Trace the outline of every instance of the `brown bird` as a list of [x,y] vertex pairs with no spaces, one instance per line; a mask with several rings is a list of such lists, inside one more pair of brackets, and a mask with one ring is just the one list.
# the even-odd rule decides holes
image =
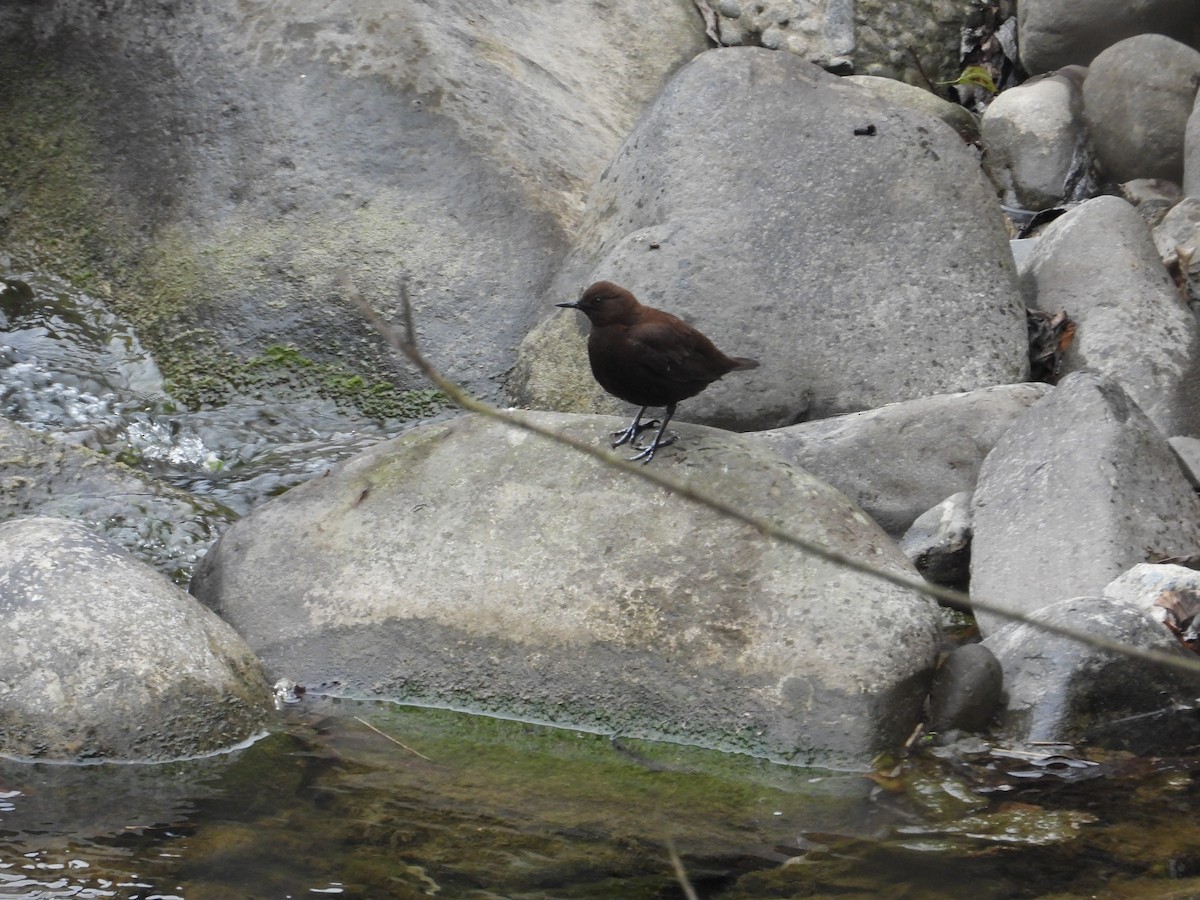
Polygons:
[[[594,377],[607,392],[625,401],[641,407],[628,429],[614,433],[614,448],[627,443],[641,451],[630,459],[649,462],[658,448],[674,442],[675,438],[662,439],[678,402],[694,396],[730,371],[757,368],[757,360],[725,356],[707,337],[670,313],[641,305],[631,292],[605,280],[589,286],[576,303],[561,303],[556,306],[576,309],[587,315],[592,327],[588,340],[589,360]],[[658,424],[657,420],[640,422],[648,407],[665,407],[665,416],[651,446],[642,449],[634,442],[641,432]]]

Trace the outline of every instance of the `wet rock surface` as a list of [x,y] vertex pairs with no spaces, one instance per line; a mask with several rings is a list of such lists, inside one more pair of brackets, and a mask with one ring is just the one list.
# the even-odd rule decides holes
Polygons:
[[951,731],[986,732],[1002,702],[1004,692],[1004,679],[1001,665],[988,647],[978,643],[970,643],[954,649],[944,659],[933,682],[930,695],[930,729],[940,734]]
[[54,516],[87,523],[128,550],[153,562],[171,577],[190,572],[199,557],[235,516],[226,508],[173,487],[138,470],[122,465],[95,451],[61,442],[0,418],[0,520],[34,514]]
[[[1126,658],[1024,623],[1006,626],[984,640],[983,646],[994,653],[1003,671],[1005,700],[1000,731],[1008,739],[1024,742],[1073,742],[1103,734],[1112,723],[1142,714],[1164,712],[1185,701],[1193,701],[1200,686],[1200,676],[1151,663],[1133,664]],[[1153,649],[1179,658],[1187,655],[1168,631],[1142,610],[1130,604],[1092,595],[1050,603],[1033,613],[1033,618],[1139,648]],[[1145,719],[1143,725],[1153,728],[1154,719]]]

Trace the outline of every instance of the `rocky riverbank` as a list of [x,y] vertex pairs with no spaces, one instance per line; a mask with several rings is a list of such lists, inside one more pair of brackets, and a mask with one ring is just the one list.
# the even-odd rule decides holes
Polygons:
[[[1003,87],[1023,65],[1030,78],[984,106],[976,147],[962,109],[835,74],[945,75],[948,20],[917,3],[906,25],[917,57],[872,45],[874,5],[825,4],[789,19],[782,4],[621,4],[552,14],[505,5],[221,3],[166,13],[65,1],[0,11],[6,191],[0,250],[12,278],[47,267],[77,282],[131,320],[180,402],[214,406],[256,392],[280,402],[316,395],[392,417],[429,408],[426,387],[357,316],[336,285],[347,274],[391,316],[396,278],[411,276],[417,338],[431,362],[479,396],[535,410],[526,414],[601,445],[620,407],[591,381],[578,319],[553,307],[596,279],[613,279],[762,365],[680,406],[680,440],[651,464],[851,557],[968,586],[979,599],[1182,657],[1186,653],[1162,622],[1172,603],[1111,585],[1134,566],[1194,556],[1200,529],[1190,452],[1200,432],[1192,281],[1195,250],[1197,14],[1167,2],[1143,20],[1117,10],[1102,40],[1089,23],[1061,22],[1067,4],[1026,0],[1017,18],[968,23],[978,66]],[[752,532],[536,440],[468,415],[415,428],[248,512],[206,556],[193,591],[228,620],[274,678],[337,684],[349,692],[713,746],[788,761],[862,767],[920,724],[942,644],[933,602],[776,547]],[[947,668],[995,708],[933,724],[943,731],[989,723],[1007,740],[1143,739],[1113,724],[1172,710],[1195,696],[1195,676],[1157,669],[1135,684],[1130,663],[1040,645],[986,613],[974,665]],[[4,465],[6,517],[55,511],[36,489],[38,441],[13,437],[22,452]],[[0,748],[23,756],[138,755],[142,749],[81,741],[68,728],[62,741]],[[243,378],[267,355],[297,362],[286,384]],[[22,519],[50,558],[75,546],[37,519]],[[1041,383],[1031,382],[1030,323],[1054,320],[1054,340],[1034,350]],[[52,643],[24,643],[18,668],[57,665]],[[33,601],[9,572],[0,608],[21,609]],[[0,706],[18,716],[28,692],[5,680]],[[113,627],[159,627],[111,605]],[[238,662],[239,691],[266,691]],[[1048,209],[1019,242],[1013,222]],[[11,318],[25,295],[16,287],[0,296]],[[1187,574],[1172,570],[1171,592],[1190,591]]]

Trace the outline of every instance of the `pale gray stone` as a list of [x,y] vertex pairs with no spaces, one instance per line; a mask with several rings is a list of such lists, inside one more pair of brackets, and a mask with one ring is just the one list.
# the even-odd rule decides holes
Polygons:
[[[1030,408],[999,440],[982,466],[974,493],[971,574],[971,597],[1023,614],[1077,596],[1099,597],[1110,580],[1137,563],[1193,552],[1200,543],[1200,502],[1184,476],[1165,438],[1116,382],[1094,372],[1078,372],[1065,377],[1051,394]],[[982,632],[988,636],[1005,624],[1000,616],[979,610],[976,617]]]
[[982,138],[986,151],[983,159],[986,170],[1007,204],[1030,210],[1040,210],[1088,197],[1095,191],[1094,164],[1082,115],[1082,82],[1087,70],[1075,66],[1041,79],[1032,80],[1002,93],[986,108],[982,120]]
[[918,517],[899,541],[900,548],[926,580],[936,584],[965,589],[969,580],[970,546],[972,537],[971,512],[971,491],[962,491],[951,496]]
[[[1134,659],[1058,635],[1031,624],[1011,624],[989,637],[982,644],[994,653],[1003,671],[1006,704],[1001,714],[1000,733],[1009,740],[1020,742],[1093,742],[1113,745],[1097,738],[1115,721],[1170,709],[1173,705],[1194,700],[1200,687],[1200,676]],[[1060,600],[1034,612],[1034,619],[1137,647],[1156,650],[1181,658],[1189,655],[1165,629],[1142,610],[1122,602],[1096,595]],[[1167,752],[1166,741],[1155,742],[1156,720],[1146,719],[1142,725],[1147,753]],[[1131,734],[1127,726],[1121,736],[1121,746],[1130,742]]]
[[[645,115],[595,187],[583,230],[547,301],[573,299],[588,282],[605,277],[630,289],[644,302],[688,319],[728,353],[757,358],[762,367],[724,380],[680,406],[680,418],[745,430],[778,426],[919,397],[1024,380],[1028,371],[1027,327],[1000,210],[971,150],[944,123],[878,99],[792,56],[748,47],[705,52],[679,72]],[[510,384],[516,405],[576,411],[624,409],[600,391],[588,369],[580,315],[555,310],[524,342]],[[854,133],[874,124],[875,134]]]
[[1104,588],[1104,596],[1133,605],[1145,611],[1158,621],[1163,621],[1162,607],[1159,603],[1167,593],[1178,592],[1200,598],[1200,571],[1176,564],[1160,564],[1140,563],[1118,576]]
[[977,142],[980,137],[980,118],[961,105],[944,99],[926,89],[894,79],[868,75],[849,75],[844,79],[856,84],[886,103],[891,103],[922,112],[940,119],[952,128],[966,141]]
[[1169,444],[1176,455],[1185,474],[1194,487],[1200,488],[1200,439],[1187,436],[1174,436],[1169,439]]
[[1142,0],[1132,3],[1127,0],[1020,0],[1017,6],[1021,60],[1026,70],[1035,75],[1073,64],[1087,65],[1104,49],[1125,38],[1148,32],[1164,34],[1197,47],[1198,28],[1194,0]]
[[[327,477],[312,480],[261,507],[227,531],[203,562],[192,589],[241,632],[275,676],[306,683],[336,681],[348,692],[733,750],[788,761],[863,765],[875,751],[905,737],[918,718],[936,652],[938,613],[932,601],[760,538],[755,531],[562,447],[492,420],[467,415],[442,424],[422,426],[364,452]],[[761,447],[748,437],[683,424],[679,443],[655,456],[652,467],[849,555],[897,571],[914,571],[887,536],[844,496]],[[620,419],[525,412],[533,421],[602,447]]]
[[1062,362],[1063,373],[1090,368],[1115,378],[1166,436],[1200,433],[1200,340],[1196,320],[1167,273],[1145,222],[1125,200],[1105,195],[1088,201],[1049,224],[1021,270],[1028,304],[1051,314],[1062,310],[1078,325],[1075,337]]
[[1200,79],[1200,51],[1160,34],[1144,34],[1124,39],[1103,50],[1091,63],[1083,85],[1084,115],[1101,169],[1111,180],[1120,182],[1138,178],[1162,178],[1179,182],[1183,180],[1185,133]]
[[269,687],[254,654],[227,624],[171,582],[82,525],[49,517],[29,517],[0,522],[0,707],[0,754],[28,759],[153,761],[196,756],[229,748],[264,732],[272,707]]
[[1047,384],[1002,385],[967,393],[928,397],[752,435],[800,467],[835,486],[868,512],[890,534],[900,538],[916,518],[953,492],[972,490],[982,461],[1004,432],[1032,405],[1053,389]]
[[1193,284],[1200,280],[1200,197],[1186,197],[1173,205],[1153,231],[1153,240],[1163,262],[1168,266],[1177,266],[1180,275]]
[[1013,256],[1014,262],[1020,271],[1025,265],[1037,243],[1037,238],[1031,238],[1015,239],[1010,242],[1010,246]]
[[1184,170],[1182,186],[1185,195],[1191,197],[1200,197],[1200,94],[1198,94],[1185,128],[1184,149]]

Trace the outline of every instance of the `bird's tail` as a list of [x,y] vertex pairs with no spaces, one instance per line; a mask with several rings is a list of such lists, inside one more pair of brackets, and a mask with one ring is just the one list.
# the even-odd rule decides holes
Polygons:
[[753,369],[759,367],[760,363],[756,360],[747,358],[733,357],[733,362],[737,363],[733,370]]

